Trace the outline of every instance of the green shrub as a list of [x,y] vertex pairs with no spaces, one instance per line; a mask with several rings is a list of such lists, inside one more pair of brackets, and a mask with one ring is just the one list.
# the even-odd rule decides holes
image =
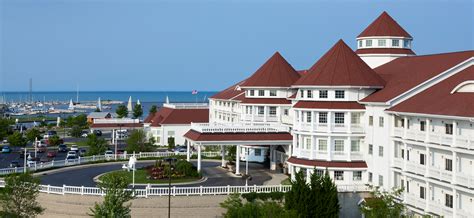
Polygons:
[[187,177],[195,177],[199,176],[199,173],[198,173],[196,168],[194,167],[192,163],[183,160],[179,160],[176,164],[176,170],[178,173]]

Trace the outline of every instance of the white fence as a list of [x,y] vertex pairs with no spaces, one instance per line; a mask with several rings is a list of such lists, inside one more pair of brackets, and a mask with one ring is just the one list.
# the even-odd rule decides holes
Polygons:
[[279,132],[289,132],[290,130],[288,126],[281,125],[277,124],[267,123],[231,123],[227,124],[221,123],[191,123],[191,129],[203,133],[254,133],[254,132],[258,133]]
[[[61,160],[57,161],[53,160],[49,162],[39,163],[33,163],[26,167],[28,171],[33,171],[55,168],[77,165],[83,164],[100,161],[111,161],[115,160],[115,155],[97,155],[95,156],[80,157],[75,160]],[[180,155],[186,156],[186,152],[141,152],[135,154],[138,159],[145,158],[151,158],[166,157]],[[14,168],[6,168],[0,169],[0,175],[5,175],[15,173],[20,173],[25,171],[24,167],[16,167]],[[210,157],[221,156],[220,152],[201,152],[201,155],[205,157]],[[134,155],[132,154],[117,154],[117,160],[125,160]]]

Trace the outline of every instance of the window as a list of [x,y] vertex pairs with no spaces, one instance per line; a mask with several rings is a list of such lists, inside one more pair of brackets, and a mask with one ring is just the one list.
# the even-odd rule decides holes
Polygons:
[[361,181],[362,179],[362,171],[354,171],[353,174],[353,181]]
[[450,171],[452,171],[452,159],[445,159],[445,170]]
[[379,146],[379,156],[382,157],[383,157],[384,149],[382,146]]
[[451,208],[453,208],[453,196],[449,194],[445,194],[445,206]]
[[361,114],[359,113],[351,113],[351,123],[354,124],[359,124],[360,122],[360,118]]
[[344,113],[336,112],[335,115],[335,123],[338,124],[344,124]]
[[265,96],[265,90],[258,90],[258,95],[261,96]]
[[362,47],[363,45],[363,41],[361,40],[358,41],[359,47]]
[[303,98],[304,98],[304,91],[302,90],[300,90],[300,97]]
[[311,147],[311,137],[307,137],[305,138],[306,140],[305,141],[306,145],[306,149],[310,149]]
[[366,47],[371,47],[372,45],[372,40],[366,40]]
[[425,165],[425,154],[420,154],[420,163],[421,165]]
[[394,39],[393,41],[392,39],[392,46],[395,47],[399,47],[399,40]]
[[252,106],[246,106],[246,114],[252,114]]
[[334,179],[337,180],[344,180],[344,171],[334,171]]
[[258,114],[260,115],[264,115],[265,107],[263,106],[258,106]]
[[406,156],[407,160],[410,160],[410,150],[405,151],[407,152],[407,155]]
[[379,127],[384,127],[384,118],[383,117],[379,117]]
[[254,96],[254,90],[250,90],[249,92],[251,93],[248,95],[253,96]]
[[373,178],[373,175],[370,171],[368,174],[368,181],[371,182],[372,182]]
[[403,46],[404,48],[408,48],[410,45],[410,41],[405,39],[404,41],[403,39]]
[[425,131],[426,126],[426,122],[424,121],[420,121],[420,131]]
[[307,117],[306,121],[307,123],[311,123],[312,121],[312,112],[306,112],[306,116],[307,114],[306,119]]
[[277,108],[273,106],[272,106],[270,107],[269,108],[269,115],[273,117],[277,116],[276,115],[276,112]]
[[422,186],[420,186],[420,191],[419,195],[421,199],[425,199],[426,193],[426,188]]
[[307,90],[307,98],[313,98],[312,94],[312,90]]
[[378,40],[378,46],[384,46],[382,47],[386,46],[386,40]]
[[369,148],[368,152],[371,156],[373,153],[373,145],[371,144],[369,144]]
[[324,170],[318,169],[316,169],[315,172],[317,176],[323,176],[324,172]]
[[328,116],[327,112],[319,112],[319,123],[327,123],[327,114]]
[[284,109],[284,115],[289,115],[289,110],[288,109]]
[[344,152],[344,140],[334,140],[334,151],[337,152]]
[[319,139],[318,142],[319,147],[318,148],[319,151],[326,151],[327,149],[327,140],[323,139]]
[[360,141],[358,140],[352,140],[351,143],[351,152],[360,152]]
[[323,99],[328,98],[328,90],[320,90],[319,93],[319,98]]
[[261,149],[256,149],[254,150],[255,156],[261,156]]
[[369,116],[369,126],[373,126],[373,116]]
[[335,93],[335,98],[338,99],[344,99],[345,97],[345,91],[343,90],[336,90]]
[[378,185],[381,186],[383,186],[383,176],[381,175],[379,175],[378,181]]
[[452,135],[453,133],[453,124],[445,124],[445,133],[449,135]]
[[270,96],[277,96],[277,91],[275,90],[270,90]]

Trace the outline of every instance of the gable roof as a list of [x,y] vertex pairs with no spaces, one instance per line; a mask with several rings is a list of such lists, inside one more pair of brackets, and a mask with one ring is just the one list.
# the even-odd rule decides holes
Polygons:
[[240,86],[245,87],[289,87],[296,81],[300,78],[300,74],[281,56],[279,52],[277,52],[269,59],[251,76],[243,82]]
[[101,118],[105,118],[110,115],[112,118],[112,114],[109,112],[92,112],[88,114],[87,117],[88,118],[97,119]]
[[373,93],[360,101],[363,102],[386,102],[392,99],[426,81],[432,78],[462,62],[474,56],[474,52],[473,50],[467,51],[417,56],[401,57],[378,67],[374,69],[386,82],[384,88]]
[[210,97],[212,99],[231,100],[232,100],[236,97],[242,94],[242,95],[244,94],[244,90],[237,90],[237,87],[241,85],[241,84],[245,82],[245,80],[244,80],[229,87],[222,91],[221,91]]
[[458,85],[465,81],[474,80],[474,66],[471,66],[442,81],[404,101],[389,109],[388,111],[412,113],[430,114],[454,116],[469,117],[474,117],[474,92],[455,92],[451,94],[451,91]]
[[164,124],[191,124],[191,122],[209,122],[209,109],[177,109],[165,107],[161,107],[155,114],[151,114],[145,119],[144,123],[151,123],[151,126],[158,127]]
[[384,11],[379,17],[375,20],[362,32],[358,35],[358,39],[360,37],[383,36],[395,36],[412,38],[412,36],[399,25],[388,13]]
[[340,40],[327,52],[309,69],[308,73],[304,74],[299,80],[295,82],[294,86],[351,86],[374,87],[381,87],[384,85],[384,81],[356,54],[343,40]]

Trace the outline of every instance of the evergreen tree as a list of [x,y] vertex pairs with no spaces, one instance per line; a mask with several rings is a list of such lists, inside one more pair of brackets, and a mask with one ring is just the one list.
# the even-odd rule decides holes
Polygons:
[[104,154],[108,148],[107,143],[105,140],[105,139],[98,137],[94,134],[89,134],[87,138],[86,144],[89,146],[89,149],[87,153],[90,157],[90,155],[95,155]]
[[26,146],[27,142],[27,139],[23,137],[23,136],[20,132],[16,131],[11,135],[10,136],[9,135],[7,139],[11,146],[17,146],[22,147]]
[[8,135],[10,128],[10,124],[11,126],[14,122],[11,120],[3,118],[0,118],[0,140],[1,140]]
[[122,104],[123,105],[119,105],[116,110],[116,112],[118,116],[118,118],[124,118],[128,116],[128,110],[126,106]]
[[127,145],[127,147],[125,148],[128,153],[139,152],[144,152],[149,151],[152,149],[152,145],[148,142],[147,141],[146,135],[144,131],[140,129],[136,129],[138,130],[133,130],[130,135],[126,141]]
[[37,139],[41,139],[41,135],[40,131],[36,128],[32,128],[28,130],[25,135],[27,140],[30,142],[34,142]]
[[157,111],[157,106],[156,105],[152,105],[149,111],[149,113],[154,115]]
[[95,203],[94,208],[91,208],[92,216],[100,218],[107,217],[131,217],[130,211],[131,212],[130,208],[131,204],[125,205],[124,204],[133,199],[133,190],[127,190],[128,184],[126,178],[118,174],[110,174],[110,176],[103,178],[101,183],[98,184],[101,190],[105,192],[106,194],[102,203]]
[[138,118],[142,116],[143,114],[143,110],[141,105],[140,104],[136,104],[133,109],[133,116],[134,118]]
[[48,137],[48,143],[50,146],[54,146],[54,147],[59,145],[59,143],[60,145],[62,141],[59,136],[55,135],[53,137],[52,135],[49,139]]
[[319,200],[321,204],[321,210],[316,213],[320,214],[323,217],[339,217],[339,213],[340,207],[338,198],[337,187],[334,182],[330,177],[327,168],[325,174],[320,180],[322,189],[320,193]]
[[391,192],[384,191],[380,191],[379,187],[368,186],[372,189],[371,194],[373,197],[368,199],[363,203],[361,205],[360,209],[362,213],[365,217],[369,218],[386,217],[401,217],[405,207],[403,203],[399,203],[396,199],[403,191],[403,189],[398,189],[394,188]]
[[311,208],[309,202],[313,202],[309,197],[313,195],[308,194],[311,192],[310,188],[306,182],[306,178],[301,170],[295,174],[295,180],[291,182],[291,190],[286,193],[285,198],[285,208],[288,210],[295,210],[303,217],[309,216],[311,214],[309,210]]
[[34,177],[31,174],[28,173],[24,174],[12,174],[8,175],[5,179],[5,186],[0,193],[0,198],[2,210],[0,213],[0,217],[36,217],[36,215],[41,214],[44,210],[36,200],[38,196],[39,192],[39,179]]

